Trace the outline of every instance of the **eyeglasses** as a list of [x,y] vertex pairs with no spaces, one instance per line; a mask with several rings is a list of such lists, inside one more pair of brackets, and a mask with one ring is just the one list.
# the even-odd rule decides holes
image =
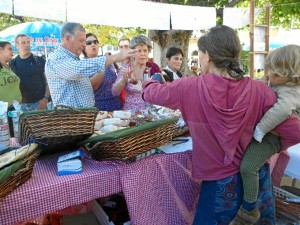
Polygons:
[[129,45],[120,45],[119,48],[124,49],[122,48],[128,49],[129,47]]
[[93,42],[95,45],[100,43],[99,42],[98,40],[87,40],[86,43],[86,45],[91,45]]

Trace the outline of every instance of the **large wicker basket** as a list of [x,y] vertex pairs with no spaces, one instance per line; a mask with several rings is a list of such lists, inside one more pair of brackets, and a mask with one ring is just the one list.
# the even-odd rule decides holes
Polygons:
[[2,171],[5,170],[4,174],[1,173],[3,177],[2,178],[0,182],[0,200],[1,202],[3,198],[10,193],[19,186],[26,182],[27,180],[31,178],[32,173],[36,160],[40,153],[40,149],[36,149],[22,159],[19,160],[1,169],[0,172],[4,172]]
[[146,152],[152,149],[154,149],[172,140],[173,133],[176,126],[176,122],[179,118],[170,118],[172,119],[167,119],[141,124],[139,126],[127,128],[110,133],[89,138],[79,143],[82,146],[90,152],[93,159],[98,160],[127,160],[133,157]]
[[82,108],[74,109],[65,107],[63,108],[55,108],[54,110],[34,111],[26,112],[20,115],[19,122],[19,142],[23,145],[27,144],[31,138],[35,139],[35,142],[39,143],[43,153],[52,153],[60,151],[70,150],[76,147],[76,143],[89,137],[93,134],[95,121],[98,112],[98,108]]

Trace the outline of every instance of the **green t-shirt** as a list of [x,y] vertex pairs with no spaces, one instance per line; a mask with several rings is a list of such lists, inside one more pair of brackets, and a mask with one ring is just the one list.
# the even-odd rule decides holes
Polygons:
[[10,106],[13,102],[13,100],[18,100],[16,101],[21,102],[21,93],[19,88],[20,82],[20,80],[18,76],[14,74],[14,72],[5,67],[1,67],[3,68],[0,68],[0,101],[8,102],[8,103]]

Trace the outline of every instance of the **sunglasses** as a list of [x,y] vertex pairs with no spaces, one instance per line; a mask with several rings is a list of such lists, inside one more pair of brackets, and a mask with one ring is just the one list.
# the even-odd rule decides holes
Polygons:
[[86,43],[86,45],[91,45],[93,42],[95,45],[100,43],[99,42],[98,40],[87,40]]

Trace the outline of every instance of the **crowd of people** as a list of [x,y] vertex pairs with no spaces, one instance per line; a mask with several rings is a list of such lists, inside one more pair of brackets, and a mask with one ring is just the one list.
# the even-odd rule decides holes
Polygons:
[[[161,69],[157,64],[148,58],[152,48],[151,41],[146,35],[137,35],[130,39],[124,38],[119,40],[119,53],[99,55],[99,41],[96,35],[87,32],[81,24],[68,22],[63,25],[61,32],[62,43],[46,60],[31,53],[29,36],[22,34],[17,36],[15,42],[20,54],[13,59],[12,45],[8,42],[0,42],[0,73],[1,79],[0,100],[8,102],[11,109],[13,100],[21,101],[22,111],[46,109],[50,100],[54,106],[87,107],[96,107],[102,111],[129,110],[133,112],[145,110],[149,104],[155,104],[181,111],[183,118],[188,126],[193,141],[192,162],[192,177],[202,181],[193,224],[228,224],[232,225],[253,224],[263,219],[268,224],[276,224],[275,206],[269,165],[266,161],[270,156],[300,142],[300,46],[292,45],[280,48],[270,53],[266,60],[266,66],[269,71],[269,85],[246,76],[240,66],[241,43],[236,33],[232,28],[225,26],[217,26],[210,29],[198,39],[199,62],[201,66],[201,76],[187,76],[179,72],[185,55],[179,46],[170,47],[166,53],[166,67]],[[81,53],[84,57],[80,58]]]

